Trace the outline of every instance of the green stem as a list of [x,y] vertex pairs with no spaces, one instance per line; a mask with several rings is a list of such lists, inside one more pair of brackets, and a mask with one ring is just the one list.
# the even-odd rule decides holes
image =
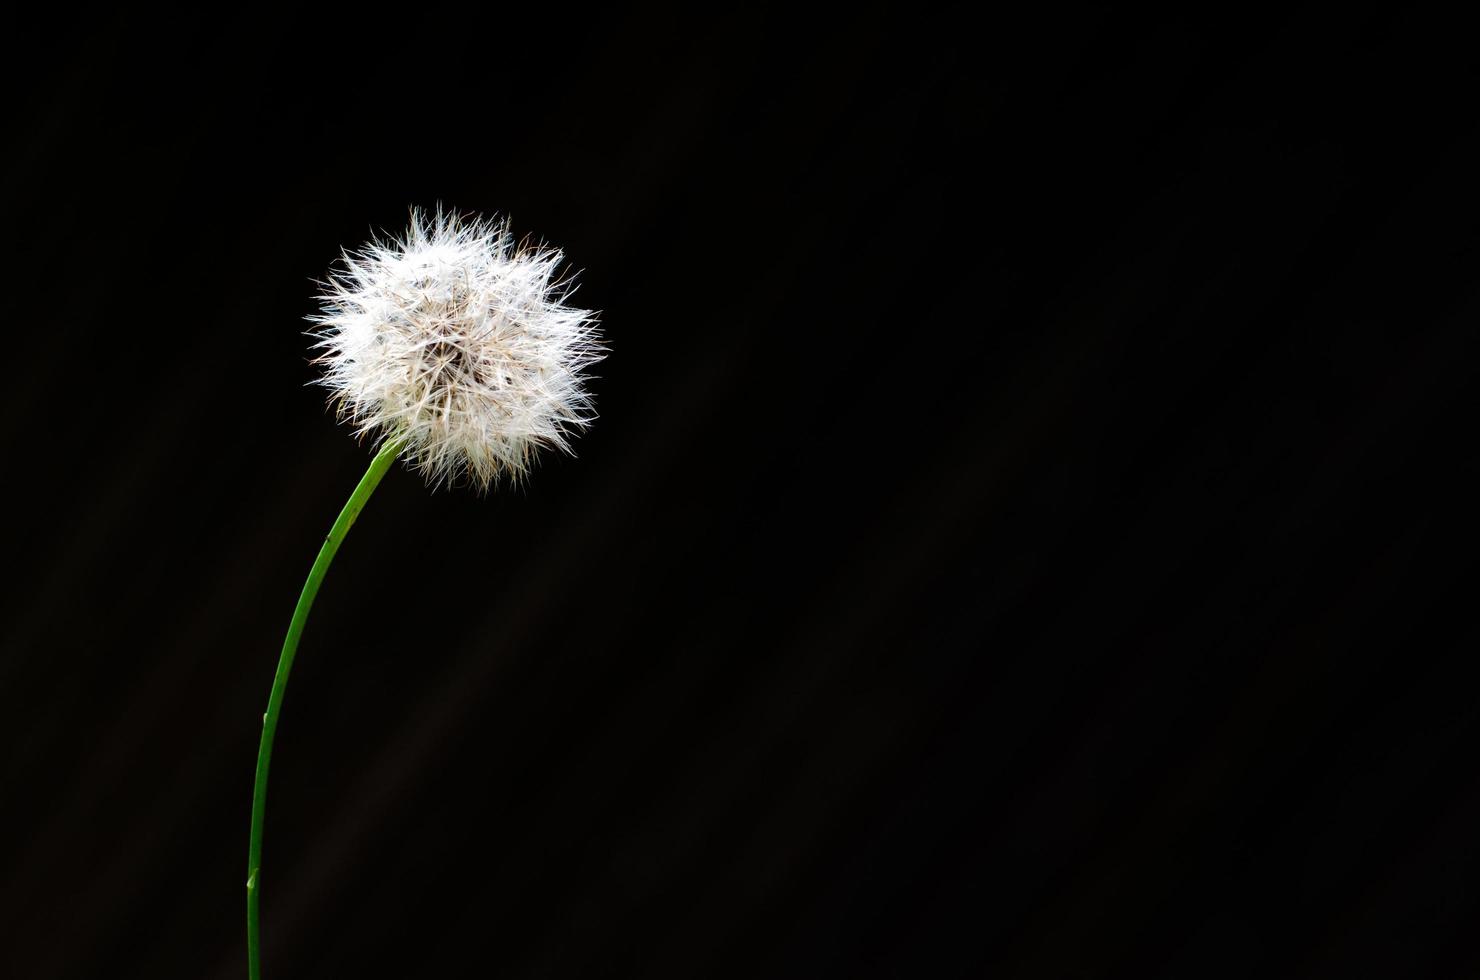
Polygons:
[[401,449],[398,442],[387,441],[372,462],[342,510],[321,547],[302,590],[284,641],[263,723],[257,762],[251,819],[247,888],[248,896],[248,952],[250,980],[261,980],[260,933],[260,870],[268,775],[275,732],[289,675],[303,629],[322,581],[345,536]]

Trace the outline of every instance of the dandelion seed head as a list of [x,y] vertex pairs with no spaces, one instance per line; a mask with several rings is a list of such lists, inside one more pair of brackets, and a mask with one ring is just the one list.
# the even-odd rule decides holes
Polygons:
[[411,210],[409,229],[399,238],[372,241],[358,251],[347,252],[322,287],[320,312],[311,318],[324,385],[339,413],[360,435],[402,444],[402,456],[435,485],[466,480],[482,491],[504,479],[515,483],[526,474],[538,450],[547,446],[570,452],[570,438],[594,419],[586,370],[604,355],[594,312],[568,305],[573,281],[558,274],[562,252],[540,245],[514,242],[506,221]]

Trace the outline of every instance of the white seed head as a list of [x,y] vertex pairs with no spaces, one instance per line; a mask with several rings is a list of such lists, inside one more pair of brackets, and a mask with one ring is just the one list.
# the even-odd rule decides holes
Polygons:
[[594,313],[567,305],[573,281],[556,276],[561,251],[514,242],[506,222],[412,209],[409,229],[401,239],[377,240],[343,256],[343,268],[332,271],[319,298],[323,309],[311,319],[332,403],[360,435],[402,444],[401,454],[434,485],[466,479],[482,491],[504,478],[517,482],[527,471],[537,449],[548,446],[570,451],[569,438],[595,418],[584,371],[603,356]]

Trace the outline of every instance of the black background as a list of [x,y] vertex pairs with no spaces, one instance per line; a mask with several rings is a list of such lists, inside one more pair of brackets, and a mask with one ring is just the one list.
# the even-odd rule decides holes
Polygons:
[[0,595],[0,975],[19,977],[243,977],[246,829],[256,740],[281,635],[315,548],[368,459],[313,389],[303,319],[338,248],[402,227],[410,204],[497,213],[566,250],[612,346],[595,387],[601,417],[570,458],[547,456],[526,488],[482,498],[392,471],[341,552],[306,633],[278,735],[263,873],[268,977],[1175,977],[1472,975],[1479,848],[1473,544],[1457,519],[1472,506],[1480,158],[1469,34],[1403,13],[1170,21],[1073,12],[969,24],[967,8],[858,6],[824,19],[781,5],[730,11],[345,9],[333,18],[114,14],[27,24],[6,61],[5,534],[13,584]]

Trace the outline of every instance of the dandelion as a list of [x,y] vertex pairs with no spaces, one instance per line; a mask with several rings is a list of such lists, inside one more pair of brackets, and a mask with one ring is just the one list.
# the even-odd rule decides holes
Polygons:
[[514,242],[507,222],[412,210],[408,230],[400,239],[373,240],[359,251],[344,253],[342,268],[330,274],[321,295],[321,311],[311,319],[322,379],[340,416],[379,450],[325,540],[302,591],[283,646],[263,723],[254,791],[247,878],[249,977],[260,980],[260,871],[267,779],[275,730],[292,661],[316,593],[346,533],[393,462],[403,458],[434,486],[466,482],[483,492],[501,481],[520,482],[541,447],[570,451],[570,438],[594,419],[585,371],[603,355],[594,313],[568,305],[572,281],[558,275],[563,253],[543,246]]
[[592,313],[565,304],[570,289],[556,275],[563,254],[556,250],[516,246],[505,223],[438,214],[429,219],[415,210],[405,238],[344,255],[344,269],[326,283],[316,331],[327,386],[340,412],[361,433],[402,444],[402,454],[435,484],[466,476],[483,490],[503,476],[516,480],[525,474],[536,449],[545,446],[569,450],[568,437],[591,420],[591,402],[583,387],[582,370],[601,357]]

